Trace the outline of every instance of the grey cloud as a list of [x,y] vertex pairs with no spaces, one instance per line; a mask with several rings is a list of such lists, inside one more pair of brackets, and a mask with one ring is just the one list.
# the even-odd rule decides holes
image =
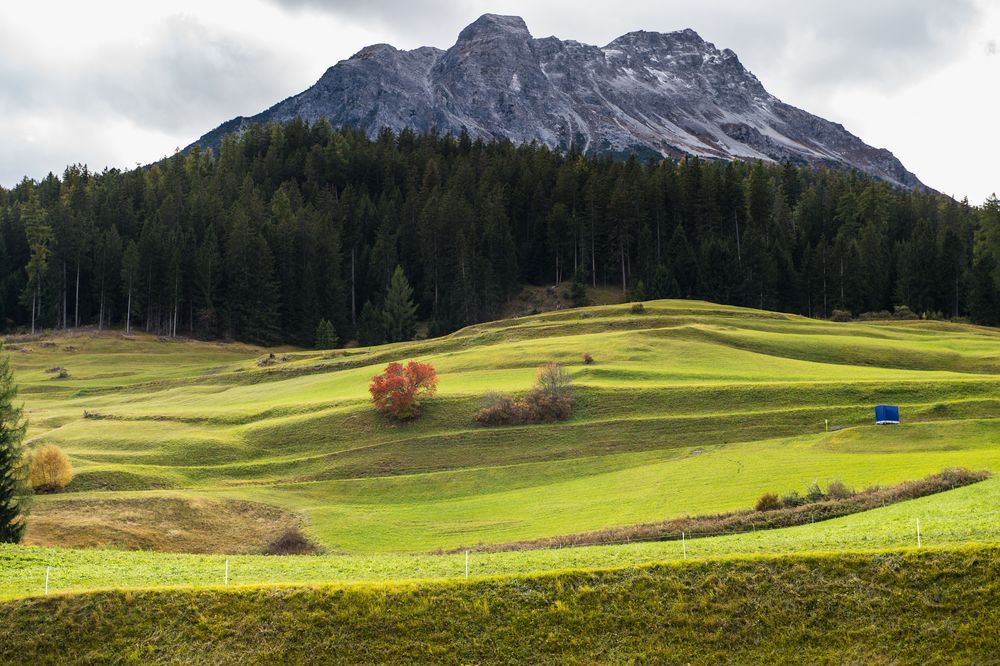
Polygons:
[[163,21],[142,45],[100,47],[59,69],[33,66],[29,61],[17,66],[18,59],[10,56],[18,50],[16,42],[4,42],[5,35],[0,35],[0,113],[32,112],[40,115],[48,111],[65,112],[69,99],[76,114],[125,117],[139,126],[170,133],[179,131],[201,132],[208,117],[220,122],[240,113],[256,112],[264,105],[269,105],[309,84],[322,73],[325,64],[317,63],[314,72],[299,79],[288,74],[299,70],[295,63],[250,40],[215,32],[188,17],[172,16]]
[[[174,16],[167,19],[141,53],[119,53],[112,50],[100,50],[95,60],[101,62],[93,81],[94,97],[112,109],[149,125],[168,132],[200,129],[206,118],[224,119],[272,103],[299,90],[288,90],[288,70],[294,70],[294,65],[259,45],[209,30],[191,18]],[[317,64],[317,77],[322,71],[322,64]]]
[[126,165],[157,158],[174,150],[173,140],[158,154],[145,154],[121,141],[114,128],[132,127],[177,138],[180,146],[215,125],[239,114],[254,113],[311,84],[326,69],[323,62],[308,70],[250,38],[211,30],[192,18],[174,16],[161,21],[142,39],[81,50],[77,58],[57,63],[47,59],[43,51],[0,23],[0,118],[4,123],[7,137],[0,153],[0,184],[10,186],[26,174],[36,178],[73,162]]

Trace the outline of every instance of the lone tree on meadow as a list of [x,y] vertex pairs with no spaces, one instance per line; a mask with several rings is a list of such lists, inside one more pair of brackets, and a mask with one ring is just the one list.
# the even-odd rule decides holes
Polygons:
[[387,291],[383,313],[385,334],[388,342],[398,342],[412,339],[415,333],[417,308],[412,299],[413,290],[401,266],[397,266],[393,274]]
[[31,491],[27,476],[23,445],[23,439],[26,427],[20,406],[14,404],[17,392],[7,355],[0,355],[0,542],[15,543],[20,541],[26,526],[26,517],[31,495]]
[[405,367],[397,362],[390,363],[382,373],[373,377],[369,388],[376,410],[402,420],[413,418],[419,414],[422,401],[434,395],[437,389],[438,378],[433,367],[429,364],[410,361]]
[[319,321],[315,337],[315,345],[317,349],[331,349],[335,348],[338,342],[338,337],[334,327],[330,321],[324,318]]

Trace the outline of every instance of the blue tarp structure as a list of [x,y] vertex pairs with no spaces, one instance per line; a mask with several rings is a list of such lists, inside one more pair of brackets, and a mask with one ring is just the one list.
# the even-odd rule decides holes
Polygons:
[[884,405],[875,406],[875,418],[876,424],[882,425],[887,424],[900,424],[898,406]]

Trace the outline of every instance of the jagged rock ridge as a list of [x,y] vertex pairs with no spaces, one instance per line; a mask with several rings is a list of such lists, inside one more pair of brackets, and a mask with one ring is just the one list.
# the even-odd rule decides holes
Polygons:
[[426,47],[404,52],[386,44],[374,44],[329,68],[315,85],[257,115],[233,119],[205,135],[196,143],[217,148],[224,134],[243,130],[249,123],[301,119],[312,122],[324,117],[334,126],[354,125],[374,136],[383,128],[459,134],[464,127],[474,138],[505,138],[517,143],[536,141],[562,150],[574,146],[586,152],[785,161],[852,168],[908,189],[923,186],[889,151],[870,147],[843,127],[789,105],[771,95],[730,49],[719,50],[692,30],[663,33],[639,31],[626,34],[601,47],[551,37],[534,39],[521,18],[486,14],[463,30],[454,46],[446,50]]

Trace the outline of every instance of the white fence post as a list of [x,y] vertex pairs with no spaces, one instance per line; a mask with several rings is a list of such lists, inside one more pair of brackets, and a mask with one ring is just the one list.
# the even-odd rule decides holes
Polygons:
[[469,575],[469,552],[467,549],[465,552],[465,579],[468,579]]
[[51,566],[47,566],[45,576],[45,595],[49,595],[49,579]]
[[686,559],[686,536],[684,531],[682,531],[682,547],[683,559],[687,560]]
[[227,558],[225,561],[225,566],[224,585],[228,587],[229,567],[229,562]]
[[915,519],[916,521],[917,548],[921,547],[921,533],[919,517]]

